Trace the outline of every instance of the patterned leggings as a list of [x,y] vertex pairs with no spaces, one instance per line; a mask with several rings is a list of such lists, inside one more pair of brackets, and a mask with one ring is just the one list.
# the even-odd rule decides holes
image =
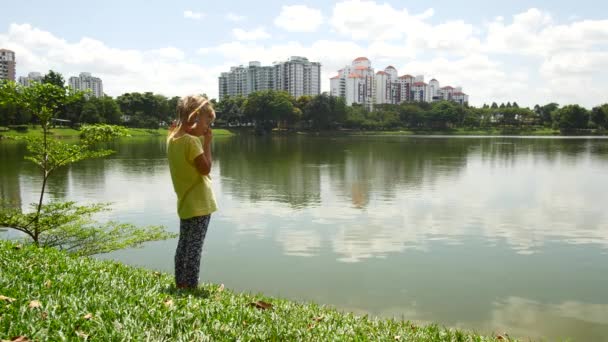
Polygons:
[[180,220],[180,234],[175,256],[175,281],[177,286],[197,287],[199,275],[201,254],[204,240],[210,219],[209,215]]

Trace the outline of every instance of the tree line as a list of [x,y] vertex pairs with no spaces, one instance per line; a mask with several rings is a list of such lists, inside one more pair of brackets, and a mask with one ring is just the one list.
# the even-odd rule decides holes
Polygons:
[[[485,104],[481,108],[447,101],[430,103],[420,102],[375,105],[371,111],[360,105],[347,106],[343,99],[325,94],[314,96],[302,96],[294,99],[288,92],[267,90],[252,93],[247,96],[226,97],[218,102],[214,99],[210,100],[216,108],[218,126],[252,126],[259,132],[267,132],[276,128],[320,130],[349,129],[376,130],[408,129],[415,130],[486,129],[516,130],[535,129],[544,127],[570,131],[595,129],[601,131],[608,128],[608,104],[597,106],[590,110],[578,105],[561,106],[555,103],[537,105],[532,108],[520,107],[516,102]],[[83,93],[61,106],[56,119],[68,120],[70,125],[105,123],[132,127],[155,128],[170,124],[175,117],[175,111],[179,97],[169,97],[151,92],[134,92],[121,95],[115,98],[105,95],[99,98]],[[16,103],[0,105],[0,126],[36,124],[38,119]],[[42,84],[50,84],[69,92],[62,75],[50,70],[42,79]],[[0,92],[8,87],[9,82],[5,82]],[[13,83],[12,87],[20,88]]]
[[371,111],[360,105],[347,106],[343,99],[325,94],[314,96],[302,96],[296,99],[285,92],[268,90],[255,92],[246,97],[242,96],[226,97],[217,104],[218,123],[236,126],[253,125],[259,131],[267,131],[274,128],[287,128],[321,130],[344,129],[382,130],[401,129],[423,130],[478,129],[496,129],[509,130],[536,129],[545,127],[569,131],[594,129],[603,130],[608,128],[608,103],[589,110],[579,105],[568,105],[561,107],[557,104],[537,105],[533,109],[520,107],[516,102],[499,105],[495,103],[478,107],[462,105],[449,101],[443,101],[431,103],[421,102],[407,102],[399,104],[387,104],[375,105]]

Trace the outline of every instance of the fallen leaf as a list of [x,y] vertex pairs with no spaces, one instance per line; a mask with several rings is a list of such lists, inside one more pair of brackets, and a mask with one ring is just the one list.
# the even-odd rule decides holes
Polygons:
[[20,244],[19,244],[15,246],[14,245],[13,250],[19,250],[23,248],[24,247]]
[[50,288],[52,286],[52,282],[49,280],[47,280],[44,285],[46,288]]
[[310,323],[309,325],[308,323],[308,328],[309,330],[314,328],[315,326],[315,324],[314,323]]
[[173,300],[171,299],[167,299],[162,303],[166,306],[169,307],[173,306]]
[[88,320],[89,320],[94,316],[90,313],[86,314],[84,317],[83,315],[83,319]]
[[401,338],[401,336],[397,335],[395,336],[394,337],[395,340],[400,340]]
[[28,305],[29,308],[39,308],[41,307],[41,303],[37,300],[32,300]]
[[76,335],[79,337],[81,337],[85,339],[88,339],[89,335],[84,333],[85,332],[77,331],[76,330]]
[[1,295],[0,296],[0,301],[6,301],[10,303],[15,301],[15,299],[13,298],[8,297]]
[[152,273],[154,274],[152,275],[159,277],[161,276],[161,273],[157,271]]
[[14,337],[9,341],[14,342],[29,342],[30,340],[25,336],[17,336],[15,337]]
[[48,313],[46,312],[42,312],[41,315],[42,320],[46,320],[48,316]]
[[272,304],[262,301],[258,301],[256,302],[248,304],[251,306],[257,307],[256,308],[264,310],[272,308]]
[[504,337],[502,335],[498,335],[496,338],[499,340],[504,340]]
[[218,289],[218,292],[222,292],[224,289],[224,284],[221,284]]
[[317,316],[319,317],[314,317],[313,320],[317,322],[319,322],[323,320],[324,318],[324,316]]

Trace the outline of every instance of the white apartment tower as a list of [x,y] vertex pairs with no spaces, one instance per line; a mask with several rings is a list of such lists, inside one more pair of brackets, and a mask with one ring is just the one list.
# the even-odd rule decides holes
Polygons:
[[330,79],[331,95],[344,98],[347,105],[360,104],[371,110],[373,107],[375,92],[375,85],[376,81],[373,68],[371,66],[371,62],[365,57],[357,57],[351,64],[338,71],[338,75]]
[[97,97],[104,97],[102,80],[100,78],[94,77],[90,73],[86,72],[82,72],[78,77],[70,77],[68,83],[69,87],[75,90],[84,91],[90,90],[92,96]]
[[16,61],[15,54],[13,51],[5,49],[0,49],[0,80],[6,80],[15,81],[16,73]]
[[227,96],[232,96],[241,95],[246,96],[252,92],[264,90],[281,90],[286,91],[296,98],[305,95],[316,95],[320,94],[320,85],[321,65],[317,62],[311,62],[305,57],[293,56],[286,61],[282,62],[276,62],[271,66],[262,66],[259,61],[251,61],[247,67],[242,66],[234,67],[228,72],[221,73],[219,80],[219,96],[220,100]]

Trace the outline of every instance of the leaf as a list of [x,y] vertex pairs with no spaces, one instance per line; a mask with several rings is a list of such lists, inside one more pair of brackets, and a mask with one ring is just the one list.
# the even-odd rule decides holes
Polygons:
[[221,284],[218,288],[218,292],[223,292],[224,288],[224,284]]
[[29,342],[30,340],[25,336],[16,336],[11,339],[10,342]]
[[400,335],[396,335],[395,337],[394,335],[394,340],[398,341],[399,339],[400,341],[401,337]]
[[20,250],[24,247],[20,244],[16,245],[13,247],[13,250]]
[[167,307],[172,307],[173,305],[174,304],[172,299],[169,298],[167,299],[162,303]]
[[1,295],[0,296],[0,301],[5,301],[11,303],[15,301],[15,299],[13,298],[8,297]]
[[50,288],[52,284],[53,283],[49,280],[47,280],[44,285],[46,288]]
[[84,321],[85,320],[89,320],[94,316],[90,313],[89,313],[83,316]]
[[36,300],[32,300],[28,305],[28,307],[33,309],[34,308],[40,308],[41,306],[41,305],[40,301]]
[[75,331],[75,332],[77,336],[86,339],[84,340],[88,339],[89,335],[81,331],[77,331],[79,330]]
[[161,273],[157,271],[156,271],[152,273],[154,274],[152,275],[159,277],[161,276]]
[[251,303],[248,305],[256,307],[258,309],[265,310],[270,309],[274,306],[272,304],[262,301],[258,301]]
[[312,319],[316,322],[319,322],[323,320],[324,320],[325,317],[323,316],[317,316],[319,317],[315,317]]

